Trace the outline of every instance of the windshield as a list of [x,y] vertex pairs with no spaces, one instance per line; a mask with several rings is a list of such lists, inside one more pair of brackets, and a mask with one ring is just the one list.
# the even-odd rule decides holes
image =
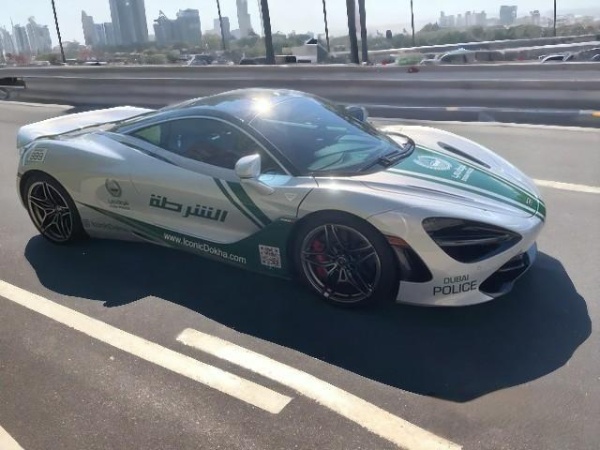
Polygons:
[[406,149],[389,137],[375,129],[372,125],[359,121],[345,113],[343,109],[311,97],[297,96],[273,104],[267,100],[259,107],[257,116],[249,123],[252,127],[263,135],[283,153],[296,167],[302,174],[316,174],[357,173],[366,166],[371,167],[374,161],[392,154],[396,156],[407,153]]

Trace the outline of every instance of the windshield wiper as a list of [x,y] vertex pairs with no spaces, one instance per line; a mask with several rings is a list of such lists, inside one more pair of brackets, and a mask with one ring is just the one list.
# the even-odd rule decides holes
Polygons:
[[403,151],[395,150],[383,156],[377,158],[360,169],[360,173],[361,172],[365,171],[377,165],[381,165],[385,167],[389,167],[395,164],[406,157],[408,155],[414,150],[416,144],[412,139],[407,136],[401,135],[407,139],[407,143],[402,147]]

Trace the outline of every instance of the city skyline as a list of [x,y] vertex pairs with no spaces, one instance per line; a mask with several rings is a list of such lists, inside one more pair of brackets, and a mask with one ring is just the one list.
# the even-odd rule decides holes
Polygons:
[[[80,13],[82,9],[92,16],[97,24],[111,23],[110,3],[120,0],[99,0],[89,1],[67,0],[56,0],[63,41],[72,41],[85,42]],[[311,31],[317,34],[323,34],[322,11],[322,0],[306,0],[297,14],[289,14],[288,0],[269,0],[273,33],[280,31],[286,33],[294,31],[300,33]],[[402,1],[394,0],[380,0],[367,6],[367,28],[370,33],[381,32],[388,28],[396,32],[406,28],[409,21],[409,0],[405,0],[406,5],[402,8]],[[179,9],[199,9],[201,22],[205,24],[204,30],[209,31],[210,25],[218,15],[215,0],[177,0],[167,4],[158,0],[145,0],[146,31],[153,34],[153,23],[161,10],[168,16],[174,17]],[[29,17],[33,16],[38,23],[48,25],[54,46],[58,42],[55,31],[50,0],[28,0],[29,7],[14,2],[7,6],[0,25],[11,31],[10,20],[19,25],[26,23]],[[472,3],[465,0],[456,0],[449,10],[447,2],[440,0],[429,0],[425,2],[415,1],[415,20],[417,29],[430,22],[437,22],[441,10],[450,14],[458,14],[473,9]],[[543,15],[552,10],[552,0],[495,1],[486,1],[484,5],[477,5],[475,11],[486,11],[489,17],[497,17],[500,5],[517,5],[521,16],[537,9]],[[345,0],[327,0],[328,16],[331,35],[338,35],[346,32]],[[239,29],[239,18],[236,3],[246,0],[221,0],[222,15],[229,18],[231,29]],[[564,2],[559,2],[558,9],[559,15],[578,8],[599,9],[591,0],[570,0],[566,6]],[[247,0],[248,11],[253,31],[262,34],[258,0]],[[394,15],[399,19],[392,22]]]

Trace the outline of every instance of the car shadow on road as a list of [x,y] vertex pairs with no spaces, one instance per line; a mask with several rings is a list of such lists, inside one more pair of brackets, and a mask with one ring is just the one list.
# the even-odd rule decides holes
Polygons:
[[530,271],[519,281],[511,294],[486,304],[460,308],[427,308],[393,304],[371,311],[350,311],[327,305],[293,283],[248,272],[168,249],[149,245],[107,241],[90,241],[71,247],[56,247],[37,236],[28,243],[25,254],[44,286],[60,294],[102,301],[106,307],[117,307],[151,295],[186,307],[235,330],[293,349],[373,380],[411,392],[458,402],[465,402],[494,391],[528,382],[552,372],[564,365],[591,333],[591,323],[585,301],[579,294],[559,260],[542,253]]

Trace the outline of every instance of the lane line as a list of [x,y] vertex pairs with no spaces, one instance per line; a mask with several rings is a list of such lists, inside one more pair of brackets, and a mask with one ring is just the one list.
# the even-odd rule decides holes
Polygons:
[[539,186],[563,190],[586,193],[600,194],[600,187],[585,185],[569,183],[535,179],[534,182]]
[[5,450],[24,450],[8,433],[0,424],[0,449]]
[[276,415],[293,399],[253,382],[199,361],[117,328],[27,291],[0,280],[0,296],[6,299],[45,316],[95,339],[205,385]]
[[219,338],[191,329],[185,329],[176,339],[182,343],[232,363],[289,387],[318,403],[406,450],[459,450],[460,446],[414,425],[358,397],[304,372],[276,361],[268,357]]

